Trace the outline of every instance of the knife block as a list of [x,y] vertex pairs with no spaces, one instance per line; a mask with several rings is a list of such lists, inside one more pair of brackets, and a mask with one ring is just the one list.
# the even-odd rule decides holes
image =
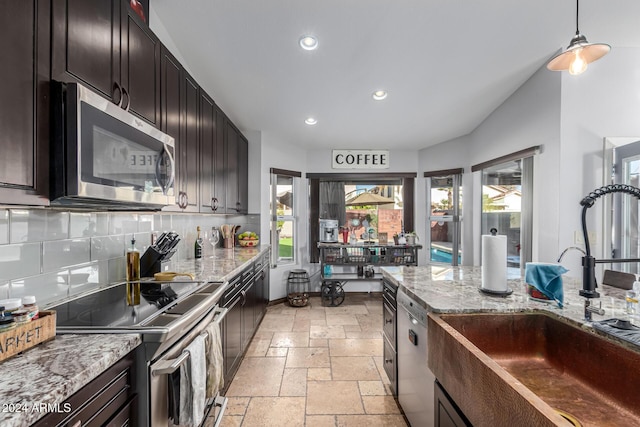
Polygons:
[[156,273],[163,271],[169,263],[169,258],[175,253],[175,249],[165,253],[158,252],[154,247],[149,247],[140,259],[140,269],[141,277],[152,277]]

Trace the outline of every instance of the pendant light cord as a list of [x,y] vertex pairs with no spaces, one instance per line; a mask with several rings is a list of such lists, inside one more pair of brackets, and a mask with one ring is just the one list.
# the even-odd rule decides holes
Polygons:
[[576,35],[578,35],[580,34],[579,29],[579,0],[576,0]]

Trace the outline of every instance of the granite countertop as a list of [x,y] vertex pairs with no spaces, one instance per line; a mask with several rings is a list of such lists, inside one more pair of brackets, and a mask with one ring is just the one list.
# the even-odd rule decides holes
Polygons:
[[217,248],[213,256],[209,256],[198,259],[191,259],[179,261],[174,261],[169,264],[169,271],[194,273],[196,280],[206,282],[227,282],[241,272],[260,256],[267,252],[271,247],[268,245],[260,245],[255,247],[236,247],[233,249],[227,249]]
[[[525,285],[519,269],[508,269],[508,287],[514,291],[511,295],[504,297],[487,295],[479,291],[481,284],[481,267],[470,267],[464,266],[454,267],[444,264],[432,264],[423,266],[382,267],[383,277],[390,280],[429,311],[435,313],[508,312],[539,311],[549,312],[568,320],[585,328],[593,330],[590,323],[584,320],[584,298],[579,296],[579,290],[582,286],[581,280],[563,276],[564,294],[564,307],[560,309],[555,302],[540,302],[532,300],[527,296]],[[600,284],[598,291],[601,296],[596,302],[600,301],[605,312],[604,317],[593,313],[593,321],[597,321],[625,316],[625,307],[624,290]],[[624,346],[629,345],[621,341]],[[640,351],[639,347],[634,350]]]
[[[122,357],[141,344],[141,337],[137,334],[93,334],[87,335],[71,334],[69,335],[56,335],[55,339],[41,344],[21,354],[0,363],[0,426],[5,427],[21,427],[30,425],[47,414],[37,410],[41,404],[60,404],[107,369]],[[196,280],[206,282],[227,282],[241,272],[260,256],[269,250],[269,244],[250,248],[216,249],[214,255],[197,260],[172,261],[169,265],[169,271],[193,273]]]
[[0,425],[4,427],[19,427],[28,426],[45,416],[46,412],[40,409],[41,405],[51,405],[60,404],[135,348],[142,342],[138,334],[109,334],[107,335],[58,335],[52,340],[39,345],[0,363]]

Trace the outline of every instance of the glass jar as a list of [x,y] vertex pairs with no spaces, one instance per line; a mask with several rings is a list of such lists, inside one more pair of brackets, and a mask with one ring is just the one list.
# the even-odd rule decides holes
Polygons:
[[22,298],[22,308],[28,312],[29,320],[34,320],[39,318],[39,308],[36,304],[36,300],[35,296],[31,295],[27,295]]

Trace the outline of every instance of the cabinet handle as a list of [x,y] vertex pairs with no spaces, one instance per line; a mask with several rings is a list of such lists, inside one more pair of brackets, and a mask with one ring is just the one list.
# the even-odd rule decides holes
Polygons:
[[218,199],[216,197],[212,197],[211,200],[211,208],[213,212],[217,211],[218,207]]
[[112,98],[112,102],[117,105],[121,107],[122,99],[122,91],[120,85],[116,82],[113,83]]
[[126,106],[121,106],[125,111],[129,111],[130,103],[131,98],[130,97],[127,90],[123,87],[122,88],[122,92],[123,96],[122,98],[124,101],[124,96],[126,96],[127,100]]
[[385,324],[389,324],[393,323],[393,319],[386,319],[385,322]]
[[178,205],[181,209],[185,209],[188,205],[188,197],[186,193],[180,190],[178,200]]
[[242,306],[244,306],[246,302],[246,292],[247,291],[243,290],[241,292],[242,298],[243,296]]
[[385,359],[385,363],[391,364],[393,363],[393,359]]

